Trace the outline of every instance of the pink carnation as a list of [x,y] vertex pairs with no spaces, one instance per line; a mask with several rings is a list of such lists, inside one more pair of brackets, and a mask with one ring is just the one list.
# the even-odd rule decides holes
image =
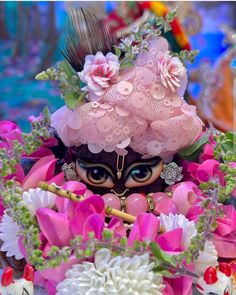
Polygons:
[[179,58],[171,56],[168,51],[166,52],[159,52],[157,58],[157,65],[158,73],[160,76],[161,82],[166,88],[170,88],[174,93],[176,89],[180,87],[181,82],[182,78],[186,71],[186,70]]
[[109,86],[110,84],[115,83],[118,79],[118,75],[120,67],[119,61],[117,56],[109,52],[105,57],[102,52],[97,52],[95,56],[91,55],[86,56],[85,61],[84,67],[83,71],[78,73],[80,78],[83,82],[87,84],[87,85],[84,89],[98,96],[103,95],[105,91]]

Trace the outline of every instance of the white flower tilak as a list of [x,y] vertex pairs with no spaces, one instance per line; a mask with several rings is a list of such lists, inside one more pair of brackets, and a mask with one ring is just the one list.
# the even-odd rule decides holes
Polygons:
[[149,255],[147,254],[141,256],[125,257],[120,256],[112,257],[110,250],[103,248],[96,253],[94,263],[88,262],[83,262],[83,264],[74,265],[66,274],[66,279],[57,285],[57,295],[69,295],[73,294],[78,295],[139,295],[161,295],[164,288],[162,281],[162,277],[152,271],[154,264],[149,262]]
[[18,242],[20,234],[20,228],[19,226],[13,219],[9,214],[10,212],[9,210],[5,210],[5,211],[0,224],[0,238],[3,242],[2,246],[1,246],[0,250],[6,252],[6,256],[9,257],[15,256],[15,258],[19,260],[23,258],[23,256],[19,249]]
[[188,247],[190,244],[191,238],[197,234],[196,226],[195,225],[194,221],[189,221],[185,216],[181,214],[177,215],[171,213],[168,215],[161,214],[160,217],[160,223],[162,227],[163,227],[165,231],[169,231],[173,230],[177,228],[182,228],[183,232],[182,240],[183,246]]
[[37,188],[35,189],[30,189],[26,192],[23,193],[22,198],[24,203],[25,203],[32,215],[35,215],[37,209],[48,207],[46,208],[51,208],[54,206],[56,199],[56,195],[50,192],[42,190],[43,189]]

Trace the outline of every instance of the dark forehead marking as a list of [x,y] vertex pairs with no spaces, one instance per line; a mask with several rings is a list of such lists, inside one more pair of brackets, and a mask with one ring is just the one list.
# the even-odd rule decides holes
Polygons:
[[[110,153],[103,151],[97,154],[91,153],[88,149],[87,145],[83,145],[77,148],[77,158],[85,161],[89,163],[95,163],[95,164],[99,163],[107,165],[107,166],[112,168],[116,168],[117,154],[116,152],[110,152]],[[146,162],[149,160],[145,160],[141,159],[142,155],[134,151],[131,148],[127,147],[128,153],[125,157],[125,161],[124,166],[126,167],[135,162]],[[153,158],[157,158],[159,157],[155,157]]]

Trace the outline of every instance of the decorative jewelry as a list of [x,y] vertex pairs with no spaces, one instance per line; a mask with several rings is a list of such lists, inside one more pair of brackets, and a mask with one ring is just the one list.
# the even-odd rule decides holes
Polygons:
[[150,213],[151,212],[155,209],[155,205],[154,201],[152,197],[153,193],[149,193],[146,198],[148,203],[149,209]]
[[163,166],[163,170],[160,175],[162,179],[164,179],[166,184],[171,185],[172,185],[181,180],[182,180],[183,176],[183,174],[181,174],[183,168],[179,166],[174,162],[170,162],[169,164],[164,164]]
[[64,176],[65,180],[69,181],[70,180],[79,181],[81,180],[78,176],[76,169],[76,164],[73,162],[69,163],[71,164],[64,163],[62,167],[62,171],[64,172]]
[[[120,156],[118,153],[117,158],[116,168],[117,170],[117,177],[119,180],[122,176],[122,172],[124,168],[124,162],[125,156]],[[121,159],[121,167],[119,167],[120,161],[120,157]]]

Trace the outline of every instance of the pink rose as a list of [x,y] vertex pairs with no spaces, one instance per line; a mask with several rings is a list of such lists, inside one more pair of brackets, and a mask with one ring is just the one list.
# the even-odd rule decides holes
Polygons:
[[182,63],[179,59],[178,57],[173,57],[169,54],[168,50],[167,52],[159,52],[157,58],[157,65],[158,73],[160,76],[161,82],[166,88],[170,88],[175,93],[176,89],[180,87],[184,76],[185,73],[186,75],[186,70]]
[[85,62],[83,71],[78,73],[80,78],[83,82],[87,84],[87,85],[84,89],[98,96],[101,96],[109,86],[109,85],[118,81],[118,75],[120,67],[119,61],[117,56],[109,52],[105,57],[102,52],[97,52],[95,56],[93,55],[86,55]]

